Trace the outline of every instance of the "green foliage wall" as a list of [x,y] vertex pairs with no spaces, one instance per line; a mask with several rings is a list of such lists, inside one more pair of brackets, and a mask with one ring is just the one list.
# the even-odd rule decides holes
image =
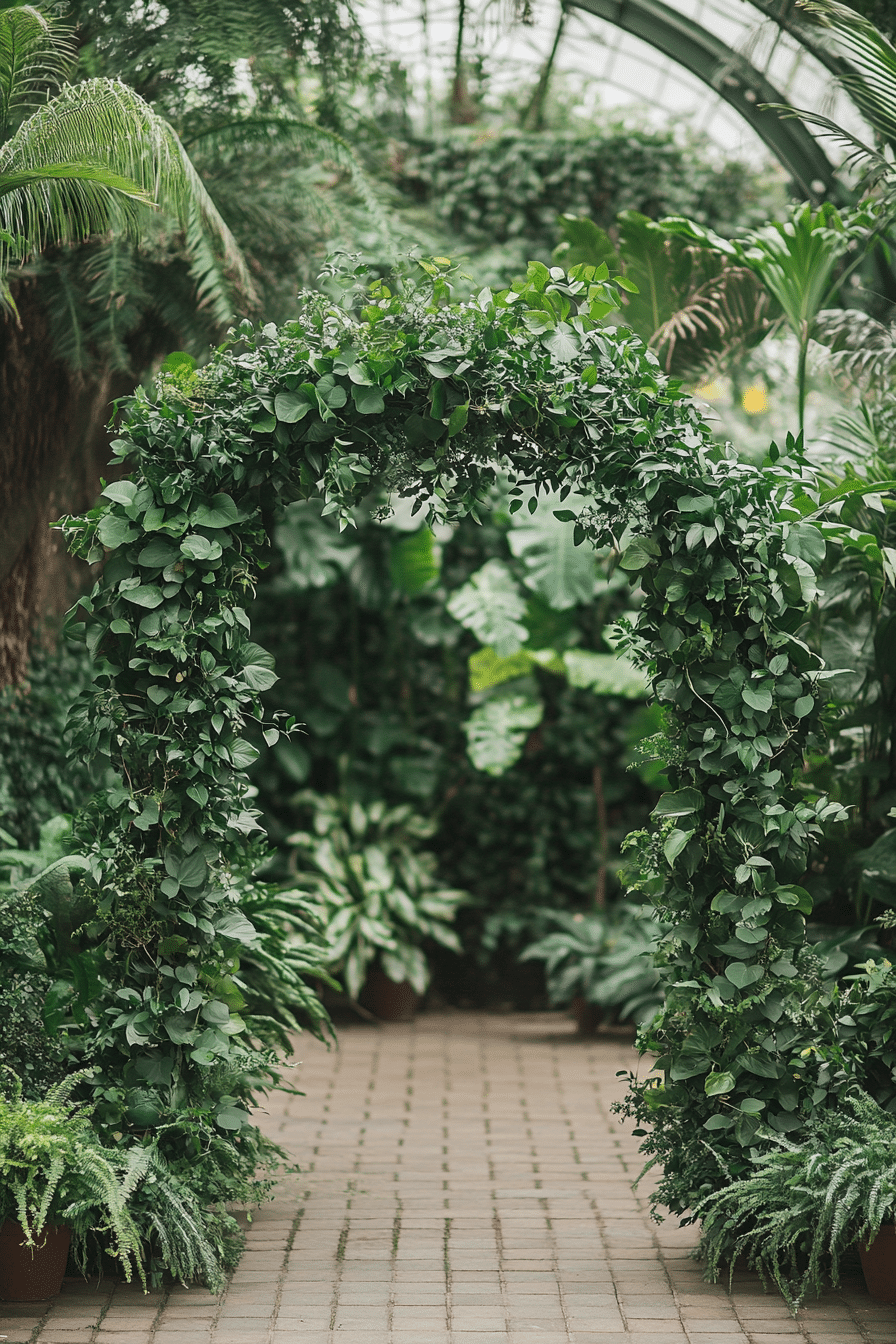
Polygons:
[[[484,691],[470,673],[479,666],[477,638],[448,613],[453,596],[490,561],[541,584],[565,605],[552,609],[538,591],[519,585],[529,599],[523,633],[533,648],[601,648],[602,630],[626,608],[628,585],[620,574],[611,583],[589,553],[573,552],[585,582],[580,593],[555,588],[569,566],[566,553],[544,557],[534,577],[512,553],[543,513],[508,515],[506,489],[494,493],[494,508],[478,525],[466,518],[436,542],[410,518],[398,526],[370,521],[369,510],[358,510],[358,527],[342,533],[311,504],[294,504],[274,531],[277,554],[263,578],[251,614],[255,635],[275,657],[280,680],[265,696],[266,705],[303,718],[308,732],[268,748],[257,730],[253,739],[263,753],[252,772],[269,832],[278,842],[297,823],[293,797],[301,784],[325,792],[340,788],[361,799],[411,803],[434,815],[440,826],[434,840],[445,882],[473,893],[476,903],[459,913],[467,953],[492,966],[446,964],[443,985],[452,996],[512,998],[525,990],[509,956],[499,970],[481,943],[494,944],[504,932],[516,947],[542,906],[589,906],[597,891],[601,849],[594,783],[594,767],[601,768],[612,862],[625,832],[641,822],[656,794],[624,766],[632,742],[657,726],[639,702],[608,693],[600,697],[522,655],[520,668],[492,666],[495,687]],[[462,726],[477,703],[523,694],[536,705],[541,722],[520,741],[520,758],[504,773],[488,774],[472,766]],[[548,512],[547,536],[565,529]],[[426,567],[409,563],[426,552]]]

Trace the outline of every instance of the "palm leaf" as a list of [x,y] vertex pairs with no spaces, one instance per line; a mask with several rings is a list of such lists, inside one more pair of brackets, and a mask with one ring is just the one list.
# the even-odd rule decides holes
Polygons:
[[724,366],[756,345],[771,331],[775,323],[774,304],[752,272],[745,268],[723,264],[720,273],[706,280],[685,297],[681,307],[657,329],[650,342],[667,371],[683,377],[704,375],[713,369]]
[[387,234],[391,230],[381,204],[372,189],[368,178],[348,143],[335,133],[315,124],[290,118],[276,117],[252,117],[223,122],[185,140],[185,145],[195,157],[212,157],[236,153],[243,156],[261,148],[289,148],[309,157],[329,162],[349,175],[355,190],[373,218]]
[[853,309],[823,310],[818,317],[813,334],[815,339],[828,349],[830,367],[836,376],[842,376],[850,386],[859,385],[867,391],[873,388],[892,387],[896,370],[896,329],[880,322],[862,311]]
[[62,81],[74,58],[73,48],[65,32],[54,19],[30,5],[17,5],[0,9],[0,141],[7,136],[11,123],[18,113],[36,106],[47,87],[56,87]]
[[[234,285],[249,299],[255,292],[240,250],[171,126],[131,89],[115,80],[95,79],[67,87],[23,123],[0,150],[0,230],[24,240],[13,256],[20,260],[53,244],[76,241],[111,229],[137,233],[141,202],[152,200],[181,226],[192,254],[195,273],[207,301],[214,303],[219,322],[229,318]],[[10,259],[9,244],[0,253],[0,279]]]
[[833,44],[838,53],[846,55],[855,69],[839,75],[839,81],[876,132],[886,141],[896,141],[896,47],[866,18],[834,0],[803,0],[801,7],[833,35]]

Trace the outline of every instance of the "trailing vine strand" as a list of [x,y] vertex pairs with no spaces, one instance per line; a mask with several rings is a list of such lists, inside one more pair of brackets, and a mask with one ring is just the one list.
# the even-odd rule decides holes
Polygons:
[[[75,751],[101,755],[121,779],[78,823],[107,937],[123,952],[100,1013],[99,1066],[124,1059],[135,1077],[163,1077],[189,1097],[212,1098],[224,1125],[235,1126],[232,1075],[247,1067],[233,1052],[268,1039],[252,1016],[240,1016],[239,959],[254,937],[239,902],[259,834],[243,773],[256,753],[241,735],[246,716],[263,717],[259,695],[276,681],[271,658],[251,640],[246,610],[274,510],[297,498],[318,497],[347,526],[362,498],[414,497],[421,519],[448,521],[478,510],[498,472],[511,472],[522,504],[523,488],[589,496],[580,515],[560,509],[581,543],[612,547],[644,598],[629,647],[647,668],[669,724],[664,749],[673,786],[655,809],[656,829],[637,839],[637,876],[670,931],[658,951],[668,1003],[643,1040],[660,1053],[665,1085],[633,1079],[626,1109],[651,1124],[644,1150],[666,1168],[657,1201],[682,1212],[745,1165],[762,1123],[787,1133],[827,1101],[830,1066],[812,1064],[810,1012],[823,1008],[821,982],[804,942],[810,898],[800,884],[814,834],[839,808],[798,786],[804,748],[819,724],[821,663],[799,635],[826,543],[810,515],[820,502],[811,471],[794,444],[756,469],[718,445],[694,404],[629,330],[603,325],[619,306],[605,268],[552,269],[534,263],[514,290],[457,303],[447,273],[427,262],[428,279],[393,287],[341,272],[345,301],[305,294],[297,321],[255,330],[245,322],[201,371],[170,361],[155,400],[139,393],[129,404],[114,457],[133,467],[132,479],[109,485],[97,510],[62,524],[76,553],[93,562],[107,556],[101,578],[78,611],[95,663],[95,684],[77,708]],[[270,744],[283,725],[263,728]]]

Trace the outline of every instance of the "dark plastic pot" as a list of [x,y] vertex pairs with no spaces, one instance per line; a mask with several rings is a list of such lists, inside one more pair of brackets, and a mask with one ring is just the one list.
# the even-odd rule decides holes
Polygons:
[[374,968],[369,973],[360,997],[360,1003],[383,1022],[408,1022],[414,1019],[419,1004],[419,996],[408,981],[397,983],[392,980],[380,969]]
[[583,996],[577,995],[570,1001],[570,1008],[577,1024],[578,1034],[582,1036],[593,1036],[602,1022],[603,1016],[603,1010],[601,1006],[590,1002]]
[[876,1239],[867,1247],[860,1242],[859,1249],[866,1285],[869,1293],[876,1301],[896,1305],[896,1224],[882,1225]]
[[17,1222],[7,1221],[0,1226],[0,1300],[20,1302],[41,1301],[57,1295],[61,1290],[67,1262],[71,1233],[67,1226],[46,1226],[33,1247],[26,1245],[21,1226]]

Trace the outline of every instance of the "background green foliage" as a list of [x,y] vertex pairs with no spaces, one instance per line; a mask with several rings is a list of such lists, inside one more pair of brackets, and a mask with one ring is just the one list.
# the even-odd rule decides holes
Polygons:
[[[622,668],[608,651],[601,655],[610,668],[601,694],[572,682],[554,655],[552,667],[535,662],[527,649],[600,650],[603,630],[626,609],[628,586],[618,572],[612,580],[586,550],[571,548],[566,528],[548,510],[510,514],[506,484],[489,501],[491,510],[479,526],[468,519],[440,532],[440,541],[404,508],[383,524],[374,520],[375,505],[356,511],[357,526],[342,533],[314,502],[292,504],[274,530],[275,552],[252,609],[253,631],[275,657],[280,680],[264,697],[270,711],[292,712],[307,724],[307,732],[267,747],[259,732],[254,739],[262,753],[252,771],[270,835],[279,841],[295,826],[297,788],[306,784],[323,793],[337,789],[364,802],[413,803],[439,822],[432,842],[445,883],[472,892],[474,900],[458,913],[465,954],[462,964],[434,949],[438,989],[452,1000],[531,1002],[543,989],[533,967],[516,969],[514,957],[531,926],[542,928],[547,906],[589,905],[597,891],[602,864],[610,863],[603,894],[614,896],[618,845],[655,795],[626,765],[632,743],[658,727],[654,715],[612,690],[623,682]],[[502,661],[450,614],[454,597],[493,561],[521,611],[523,647]],[[492,740],[509,765],[489,773],[472,765],[463,726],[474,712],[522,697],[535,722],[514,740],[497,733]],[[603,841],[595,793],[595,767],[602,771]],[[528,543],[548,538],[550,549]]]

